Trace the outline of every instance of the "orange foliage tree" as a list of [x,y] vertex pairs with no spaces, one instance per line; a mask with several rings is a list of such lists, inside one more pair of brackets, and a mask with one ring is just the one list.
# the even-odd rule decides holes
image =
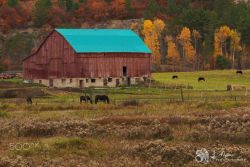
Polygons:
[[167,60],[171,62],[174,68],[178,63],[179,65],[180,59],[180,55],[176,45],[173,38],[174,37],[168,36],[167,35],[165,39],[167,43],[168,48],[167,46]]
[[95,20],[106,18],[106,17],[108,14],[108,6],[104,0],[90,0],[92,1],[87,1],[87,5],[89,8],[89,13],[90,15],[89,16],[94,18],[92,19],[97,19]]
[[114,16],[118,18],[122,18],[126,16],[125,4],[125,0],[113,0],[111,5],[111,9]]

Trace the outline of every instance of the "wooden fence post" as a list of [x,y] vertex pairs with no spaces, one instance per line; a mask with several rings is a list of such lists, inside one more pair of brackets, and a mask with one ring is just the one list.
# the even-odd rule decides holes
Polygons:
[[182,102],[184,102],[183,89],[181,86],[181,98]]

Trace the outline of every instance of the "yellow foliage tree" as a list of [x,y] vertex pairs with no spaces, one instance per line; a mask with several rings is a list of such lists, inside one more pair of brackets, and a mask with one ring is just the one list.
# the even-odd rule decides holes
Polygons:
[[152,63],[157,64],[159,65],[160,63],[161,54],[160,53],[160,43],[159,38],[165,26],[165,24],[162,20],[158,19],[157,19],[152,22],[151,20],[145,20],[143,24],[143,28],[142,32],[144,36],[144,40],[147,45],[152,51]]
[[194,29],[192,32],[192,35],[194,39],[195,50],[197,51],[198,40],[202,37],[200,33],[198,33],[200,32]]
[[239,33],[235,30],[231,30],[230,35],[231,39],[230,48],[231,46],[232,61],[232,68],[234,68],[235,64],[235,53],[241,51],[242,49],[241,45],[240,44],[241,38]]
[[[226,56],[226,58],[230,60],[232,65],[232,68],[234,68],[235,64],[235,56],[236,52],[240,52],[242,49],[242,48],[240,44],[241,39],[240,35],[236,30],[232,30],[227,26],[222,26],[215,32],[214,39],[214,56],[222,55]],[[226,40],[229,39],[230,39],[230,50],[231,52],[229,53],[226,47]],[[225,50],[223,54],[223,47],[224,49]]]
[[[225,47],[225,41],[230,37],[231,31],[229,27],[227,26],[223,26],[221,27],[215,32],[214,39],[214,56],[216,57],[220,55],[223,55],[223,47]],[[225,48],[225,54],[227,54],[227,50]]]
[[192,34],[194,41],[194,46],[196,53],[196,63],[198,71],[199,69],[199,65],[200,59],[198,47],[199,45],[198,46],[199,40],[199,39],[203,38],[202,37],[199,31],[198,31],[194,29],[192,32]]
[[191,32],[189,28],[185,27],[184,27],[181,32],[179,36],[178,35],[178,39],[183,48],[183,57],[184,57],[191,63],[193,63],[195,59],[196,53],[196,52],[191,42]]

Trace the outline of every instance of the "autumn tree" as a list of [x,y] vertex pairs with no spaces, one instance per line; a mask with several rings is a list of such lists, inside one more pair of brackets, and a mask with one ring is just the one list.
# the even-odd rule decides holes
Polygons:
[[[231,31],[229,27],[227,26],[223,26],[221,27],[217,30],[216,31],[214,37],[214,54],[215,56],[224,55],[224,54],[227,55],[228,53],[226,44],[226,40],[231,37],[230,36]],[[224,51],[223,53],[223,49],[224,47]]]
[[231,30],[230,36],[231,38],[230,46],[232,59],[232,68],[236,67],[235,66],[235,57],[236,53],[241,51],[242,49],[241,44],[240,46],[241,37],[240,39],[240,34],[235,30]]
[[87,1],[87,5],[89,8],[90,17],[97,20],[102,19],[107,17],[108,14],[107,10],[108,12],[108,7],[106,2],[103,0],[90,0],[92,1]]
[[[222,26],[215,32],[214,39],[214,54],[216,57],[217,59],[217,56],[225,56],[225,59],[231,61],[231,67],[234,68],[235,66],[235,55],[242,50],[242,48],[240,44],[241,39],[240,35],[236,30],[232,30],[227,26]],[[227,40],[228,42],[230,39],[230,45],[228,46]]]
[[198,31],[194,29],[192,32],[192,35],[194,43],[194,48],[196,52],[196,61],[197,67],[199,70],[200,59],[199,50],[198,46],[199,48],[199,44],[200,40],[202,37],[199,31]]
[[145,20],[143,25],[143,29],[142,32],[144,36],[144,40],[147,45],[152,51],[152,63],[158,65],[160,64],[161,55],[160,50],[160,41],[159,41],[161,33],[165,27],[165,23],[161,20],[159,19],[157,19],[153,21],[149,20]]
[[170,61],[174,68],[180,61],[180,55],[177,47],[172,36],[166,36],[165,41],[166,39],[167,45],[167,61]]
[[115,16],[119,18],[119,17],[122,18],[124,17],[126,13],[125,8],[125,0],[113,0],[111,7],[112,8],[112,12],[114,15]]
[[192,44],[192,39],[190,38],[192,38],[191,34],[192,36],[190,29],[186,27],[184,27],[181,32],[179,36],[178,35],[178,39],[183,49],[183,55],[182,55],[189,63],[193,64],[195,59],[196,53],[196,52]]

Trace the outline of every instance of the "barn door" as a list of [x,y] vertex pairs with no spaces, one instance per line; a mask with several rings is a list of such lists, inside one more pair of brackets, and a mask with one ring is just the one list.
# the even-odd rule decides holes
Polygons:
[[53,79],[49,79],[49,87],[53,87]]
[[79,87],[82,88],[84,87],[83,80],[79,80]]

